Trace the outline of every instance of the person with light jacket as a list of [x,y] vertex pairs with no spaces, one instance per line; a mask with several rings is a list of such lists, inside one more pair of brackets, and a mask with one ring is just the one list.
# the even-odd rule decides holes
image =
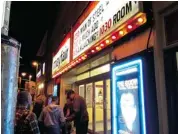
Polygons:
[[57,106],[58,102],[58,98],[56,97],[52,97],[52,101],[51,104],[50,104],[44,108],[40,115],[39,120],[38,118],[39,122],[43,122],[45,129],[47,134],[60,134],[61,128],[65,123],[65,119],[64,114],[62,109],[58,104]]

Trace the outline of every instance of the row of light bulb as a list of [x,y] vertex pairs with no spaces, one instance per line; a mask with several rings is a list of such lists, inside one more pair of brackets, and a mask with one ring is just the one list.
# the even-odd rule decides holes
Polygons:
[[62,74],[78,64],[83,61],[87,59],[88,56],[89,58],[89,55],[93,54],[103,49],[109,45],[110,44],[122,37],[128,33],[132,31],[141,25],[143,25],[146,21],[146,15],[142,13],[138,14],[141,15],[135,19],[133,19],[132,23],[129,24],[125,26],[125,27],[118,31],[114,34],[108,38],[101,42],[96,46],[93,48],[92,48],[86,52],[81,56],[72,62],[70,63],[59,71],[59,72],[54,75],[53,78],[57,77],[57,76]]

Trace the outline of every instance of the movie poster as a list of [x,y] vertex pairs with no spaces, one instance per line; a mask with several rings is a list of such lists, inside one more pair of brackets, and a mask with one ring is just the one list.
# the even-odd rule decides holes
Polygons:
[[92,94],[93,94],[92,91],[93,90],[92,83],[88,84],[86,84],[86,100],[87,108],[92,107],[92,101],[93,103],[92,99],[93,101]]
[[141,89],[141,83],[142,81],[140,73],[140,64],[130,64],[130,66],[116,67],[114,72],[113,77],[114,82],[113,83],[115,88],[113,93],[116,94],[115,103],[116,107],[117,107],[115,111],[116,116],[115,120],[117,120],[114,122],[117,129],[117,131],[115,128],[114,132],[118,134],[142,134],[142,129],[141,127],[143,122],[142,113],[143,112],[142,109],[143,103],[140,98],[141,93],[140,91],[144,89]]

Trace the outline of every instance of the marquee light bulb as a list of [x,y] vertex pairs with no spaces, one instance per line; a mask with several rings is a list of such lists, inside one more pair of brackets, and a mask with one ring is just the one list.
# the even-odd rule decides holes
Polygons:
[[140,19],[139,17],[137,21],[140,23],[144,22],[143,21],[143,18],[140,17]]
[[92,50],[90,51],[93,53],[96,51]]
[[132,29],[132,25],[128,25],[128,29]]
[[102,44],[100,44],[101,47],[105,47],[104,46],[103,42]]
[[114,36],[113,34],[112,39],[115,40],[116,38],[115,34]]
[[102,49],[100,47],[96,47],[96,50],[100,51],[98,50]]
[[125,33],[121,30],[120,32],[119,30],[119,35],[123,36],[124,34]]
[[107,43],[105,44],[109,44],[110,41],[108,40],[104,41]]

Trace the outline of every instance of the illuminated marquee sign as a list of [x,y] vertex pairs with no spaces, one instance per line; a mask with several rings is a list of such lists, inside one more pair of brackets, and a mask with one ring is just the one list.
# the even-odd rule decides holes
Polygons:
[[145,117],[144,96],[143,75],[142,64],[142,60],[140,59],[136,59],[138,60],[134,60],[127,63],[115,65],[112,69],[112,134],[146,134]]
[[80,55],[110,33],[114,30],[116,29],[140,11],[139,2],[133,1],[127,1],[113,0],[111,1],[100,1],[88,16],[80,25],[75,31],[74,33],[73,50],[73,59],[77,58]]
[[70,62],[70,38],[67,38],[62,46],[57,53],[53,58],[52,69],[52,74],[54,74],[59,71],[59,70]]

